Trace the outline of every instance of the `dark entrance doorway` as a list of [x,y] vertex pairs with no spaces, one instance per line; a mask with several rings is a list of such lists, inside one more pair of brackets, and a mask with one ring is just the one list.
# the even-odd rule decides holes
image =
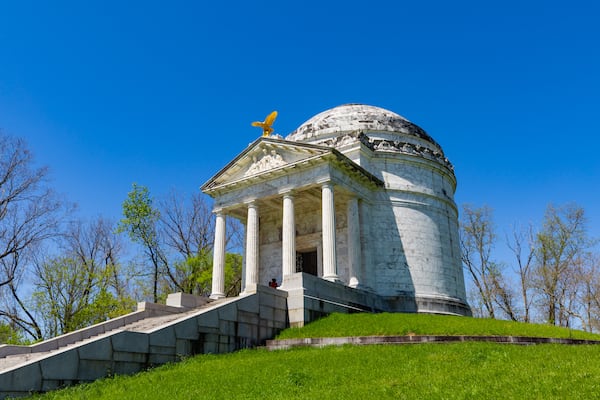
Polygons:
[[318,275],[317,266],[317,253],[316,249],[309,251],[297,252],[296,263],[296,272],[302,272],[317,276]]

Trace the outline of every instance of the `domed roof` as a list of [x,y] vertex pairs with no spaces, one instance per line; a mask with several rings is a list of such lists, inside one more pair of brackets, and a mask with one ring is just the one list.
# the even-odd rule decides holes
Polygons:
[[418,137],[439,146],[425,131],[405,118],[391,111],[378,107],[361,104],[345,104],[322,112],[311,118],[286,137],[286,140],[297,141],[312,141],[316,139],[331,137],[346,132],[387,132]]

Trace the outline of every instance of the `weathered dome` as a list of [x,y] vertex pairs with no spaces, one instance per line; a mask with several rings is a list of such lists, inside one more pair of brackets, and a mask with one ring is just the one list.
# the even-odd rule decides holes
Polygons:
[[286,140],[297,141],[314,141],[323,138],[328,138],[349,132],[381,132],[418,137],[439,146],[425,131],[405,118],[391,111],[378,107],[361,104],[345,104],[322,112],[311,118],[286,137]]

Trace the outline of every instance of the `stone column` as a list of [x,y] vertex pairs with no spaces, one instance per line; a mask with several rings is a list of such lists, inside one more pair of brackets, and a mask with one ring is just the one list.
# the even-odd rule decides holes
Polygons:
[[[246,290],[246,250],[245,252],[247,242],[246,235],[244,235],[243,238],[242,242],[242,246],[244,250],[242,254],[242,258],[241,263],[242,261],[241,282],[241,289],[240,294],[244,293]],[[243,225],[244,232],[246,232],[246,225]]]
[[284,194],[283,199],[282,249],[282,260],[283,278],[296,272],[296,258],[295,235],[295,223],[294,198],[291,192]]
[[376,281],[377,281],[376,276],[377,271],[372,264],[366,262],[367,259],[371,259],[374,246],[372,244],[373,238],[371,233],[373,220],[371,213],[371,209],[365,201],[359,201],[359,221],[361,222],[360,231],[360,241],[362,245],[361,248],[361,259],[360,264],[362,267],[362,272],[360,284],[363,288],[373,288]]
[[358,199],[356,198],[351,198],[348,203],[347,208],[348,257],[349,273],[349,286],[356,287],[359,285],[359,277],[361,258],[360,224],[359,214]]
[[323,251],[323,278],[331,281],[335,281],[339,280],[337,273],[336,240],[335,228],[336,230],[335,217],[334,196],[333,185],[330,181],[322,185],[322,229]]
[[225,225],[226,221],[225,216],[220,210],[216,215],[215,232],[215,237],[213,249],[213,263],[212,288],[210,298],[213,299],[217,299],[225,297],[224,289],[225,251],[225,244],[226,240],[225,231]]
[[258,279],[259,257],[259,222],[258,207],[254,201],[248,204],[247,224],[246,237],[246,253],[245,284],[247,286],[254,290]]

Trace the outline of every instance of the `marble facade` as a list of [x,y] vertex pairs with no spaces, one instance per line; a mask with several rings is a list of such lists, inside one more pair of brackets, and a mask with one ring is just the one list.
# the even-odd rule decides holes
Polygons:
[[285,138],[275,136],[259,138],[204,185],[202,190],[214,198],[214,211],[217,217],[212,298],[223,297],[225,218],[238,218],[246,227],[244,281],[243,293],[251,293],[257,285],[266,285],[274,277],[285,291],[293,275],[302,272],[334,283],[381,296],[391,310],[445,313],[471,315],[466,300],[458,237],[458,211],[453,199],[456,183],[453,168],[440,147],[425,131],[398,115],[377,107],[353,104],[333,108],[313,117]]

